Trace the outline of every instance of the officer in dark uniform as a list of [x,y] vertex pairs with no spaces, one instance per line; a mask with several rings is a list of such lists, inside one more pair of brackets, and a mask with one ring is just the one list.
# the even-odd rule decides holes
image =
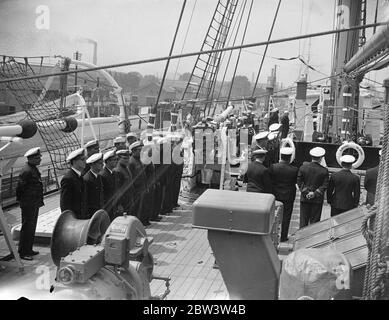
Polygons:
[[162,151],[161,155],[162,157],[161,161],[162,167],[161,171],[162,175],[161,177],[162,185],[162,208],[160,214],[165,215],[172,212],[173,207],[172,202],[172,183],[173,179],[172,179],[174,172],[174,168],[171,162],[171,140],[170,136],[165,136],[167,137],[163,138],[161,147]]
[[118,162],[116,167],[114,170],[116,177],[116,187],[115,185],[116,194],[115,195],[118,208],[117,212],[120,216],[124,212],[129,215],[135,215],[137,214],[133,211],[134,207],[134,195],[135,193],[133,185],[133,178],[131,173],[128,167],[129,166],[130,152],[126,149],[122,149],[115,152],[118,157]]
[[320,164],[322,158],[325,154],[325,150],[320,147],[316,147],[310,150],[310,154],[312,158],[312,162],[304,162],[298,171],[297,184],[301,192],[300,205],[300,228],[304,227],[310,224],[320,221],[324,198],[324,194],[328,188],[329,174],[328,169],[324,167]]
[[267,151],[264,149],[258,149],[252,152],[254,159],[248,166],[247,172],[245,173],[243,181],[247,183],[247,187],[246,192],[268,193],[272,193],[272,184],[269,169],[265,167],[263,163],[265,159]]
[[114,170],[117,164],[117,159],[116,155],[115,150],[110,150],[104,154],[103,159],[105,164],[103,170],[101,170],[99,174],[102,178],[103,186],[104,194],[103,192],[104,205],[104,209],[108,214],[112,222],[116,216],[116,205],[117,207],[115,195],[116,191],[115,189],[116,181],[116,176]]
[[77,219],[84,219],[86,214],[85,209],[85,189],[84,182],[82,178],[82,173],[85,168],[85,151],[82,147],[68,154],[67,161],[72,166],[65,174],[61,180],[60,205],[61,211],[70,210],[74,213]]
[[114,148],[117,152],[117,150],[122,150],[126,149],[126,141],[125,137],[119,136],[117,137],[113,140]]
[[270,115],[268,124],[268,128],[270,128],[271,125],[275,123],[279,123],[279,112],[278,108],[275,108],[270,111]]
[[252,140],[251,148],[253,151],[259,149],[266,149],[268,142],[268,136],[270,132],[268,131],[261,131],[253,137],[253,142]]
[[138,140],[137,135],[135,132],[129,132],[126,136],[127,144],[129,148],[134,142],[136,142]]
[[[84,147],[86,151],[86,158],[88,158],[93,155],[100,152],[98,140],[94,140],[87,142],[84,146]],[[90,166],[87,162],[86,165],[82,175],[84,175],[89,171],[90,167]]]
[[[154,163],[155,173],[156,185],[155,183],[154,201],[153,208],[154,216],[157,217],[161,214],[162,210],[163,192],[163,186],[165,174],[164,173],[164,166],[162,160],[163,160],[162,153],[162,143],[163,137],[154,137],[153,140],[155,144],[155,150],[152,151],[156,153],[155,156],[156,161]],[[154,153],[153,158],[154,160]]]
[[268,142],[266,150],[267,149],[268,150],[267,159],[268,163],[265,163],[270,167],[271,164],[278,163],[279,158],[280,138],[279,140],[280,133],[279,129],[280,130],[282,125],[278,123],[273,123],[269,128],[270,132],[268,136]]
[[85,185],[86,191],[86,207],[87,209],[86,218],[90,219],[97,210],[103,209],[104,205],[104,194],[102,177],[98,174],[103,168],[103,157],[102,153],[96,153],[89,157],[85,162],[90,165],[90,169],[83,177]]
[[287,110],[285,110],[283,115],[280,120],[280,122],[282,125],[281,135],[281,139],[282,139],[286,138],[289,132],[290,123],[289,116],[289,111]]
[[288,232],[293,209],[294,202],[296,194],[296,186],[298,170],[299,169],[289,164],[293,153],[293,149],[285,147],[280,149],[281,159],[278,164],[273,164],[270,168],[270,174],[271,180],[273,184],[273,193],[278,201],[283,202],[283,211],[281,233],[281,242],[284,242],[288,240]]
[[[366,170],[366,173],[364,181],[364,188],[365,188],[367,192],[366,199],[366,204],[371,206],[374,205],[376,192],[377,181],[379,166],[378,164],[377,166]],[[379,156],[381,156],[381,154],[382,150],[379,151]]]
[[329,181],[327,192],[327,201],[331,206],[331,217],[332,217],[352,209],[358,207],[359,203],[360,195],[360,178],[356,175],[350,172],[352,165],[355,161],[354,157],[350,155],[345,155],[340,158],[343,169],[337,172],[332,174]]
[[132,152],[132,155],[130,159],[129,166],[133,178],[134,196],[134,207],[133,211],[134,213],[142,223],[145,227],[146,226],[150,225],[149,218],[145,203],[147,191],[147,180],[145,171],[146,167],[140,160],[140,154],[143,144],[141,141],[137,141],[130,145],[130,152]]
[[146,183],[147,189],[145,203],[145,209],[150,221],[161,221],[162,218],[159,215],[159,209],[157,210],[155,203],[158,201],[157,196],[157,183],[156,170],[155,166],[153,162],[153,151],[156,150],[154,142],[148,141],[144,143],[142,151],[149,161],[148,162],[142,160],[143,153],[141,156],[141,162],[145,165]]
[[33,260],[33,256],[39,254],[39,252],[33,250],[33,246],[39,211],[39,208],[44,205],[43,200],[43,185],[41,179],[41,175],[37,167],[41,162],[42,156],[40,152],[40,147],[29,149],[24,155],[27,159],[27,163],[20,173],[16,191],[16,198],[19,203],[21,208],[22,222],[18,252],[21,258],[27,260]]

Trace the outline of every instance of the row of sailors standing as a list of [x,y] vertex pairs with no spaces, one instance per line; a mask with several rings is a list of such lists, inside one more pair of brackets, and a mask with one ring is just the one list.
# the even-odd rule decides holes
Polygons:
[[[125,137],[118,137],[114,139],[114,149],[101,154],[97,140],[88,142],[85,146],[70,153],[67,158],[71,167],[61,180],[61,190],[60,203],[61,211],[68,210],[73,211],[78,219],[89,219],[97,210],[104,209],[109,214],[111,221],[116,217],[124,213],[137,216],[144,226],[150,225],[150,221],[161,221],[160,214],[164,215],[179,207],[178,200],[180,189],[180,183],[183,170],[183,164],[163,163],[164,144],[171,143],[172,147],[165,150],[173,150],[173,147],[182,142],[182,137],[177,135],[165,138],[159,137],[154,137],[152,142],[145,142],[139,141],[136,134],[131,132],[127,136],[127,146]],[[160,163],[152,163],[144,164],[141,160],[141,151],[149,152],[151,158],[152,146],[156,143],[160,144]]]
[[281,242],[287,241],[290,222],[296,195],[296,184],[301,192],[300,203],[300,228],[304,227],[310,224],[320,221],[325,194],[327,191],[327,201],[331,206],[331,217],[358,207],[360,198],[360,178],[351,172],[352,165],[356,160],[352,155],[346,155],[341,157],[341,161],[342,169],[330,176],[327,168],[321,165],[321,161],[325,154],[325,149],[320,147],[316,147],[310,150],[311,162],[304,162],[300,168],[291,165],[291,160],[293,148],[285,147],[280,149],[280,161],[269,166],[265,166],[265,161],[268,151],[261,146],[257,146],[252,153],[253,159],[249,165],[247,171],[244,176],[244,180],[247,184],[247,192],[272,193],[277,200],[283,203],[283,216],[281,230]]

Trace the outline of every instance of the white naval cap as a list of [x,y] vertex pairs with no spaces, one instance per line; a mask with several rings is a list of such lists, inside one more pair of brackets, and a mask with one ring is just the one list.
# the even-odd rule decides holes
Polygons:
[[272,113],[273,112],[277,112],[278,110],[278,108],[275,108],[270,111]]
[[30,157],[35,155],[40,154],[40,147],[34,147],[36,148],[32,148],[27,151],[24,155],[26,157]]
[[116,154],[115,150],[111,150],[107,152],[106,152],[103,157],[104,162],[105,161],[115,156],[115,152]]
[[102,159],[103,158],[103,154],[101,153],[97,153],[92,155],[86,160],[86,161],[87,164],[91,164],[97,162],[97,161]]
[[269,141],[271,141],[275,139],[277,137],[278,133],[277,131],[273,132],[270,132],[268,136]]
[[128,134],[127,132],[126,138],[132,137],[137,138],[137,134],[134,132],[129,132]]
[[322,157],[324,156],[326,152],[324,151],[326,150],[320,147],[314,147],[316,148],[311,149],[309,153],[310,153],[311,156],[316,157]]
[[116,155],[121,156],[127,156],[127,158],[130,154],[129,150],[125,149],[120,150],[116,151]]
[[260,132],[256,135],[254,137],[255,140],[259,140],[267,138],[267,137],[269,133],[268,131],[263,131],[265,132]]
[[129,150],[132,151],[134,148],[143,146],[143,143],[141,141],[137,141],[133,143],[129,146]]
[[282,125],[278,123],[272,123],[274,124],[270,125],[269,129],[271,132],[278,131]]
[[381,156],[382,152],[382,148],[379,152],[379,156]]
[[288,110],[284,110],[285,115],[286,114],[289,114],[289,111]]
[[78,149],[77,149],[71,152],[68,156],[66,160],[68,162],[69,162],[79,156],[84,155],[85,151],[84,148],[80,148]]
[[253,155],[257,155],[266,154],[268,151],[265,149],[260,148],[258,149],[253,151],[252,153]]
[[341,157],[340,156],[340,161],[346,163],[354,163],[356,160],[354,156],[350,155],[345,155]]
[[98,145],[98,140],[92,140],[88,142],[84,145],[84,149],[85,147],[86,149],[92,147],[96,145]]
[[117,137],[113,140],[113,142],[114,144],[119,143],[125,143],[126,141],[124,137],[120,136],[119,136]]
[[280,149],[280,153],[283,155],[292,155],[293,153],[293,148],[289,147],[284,147]]

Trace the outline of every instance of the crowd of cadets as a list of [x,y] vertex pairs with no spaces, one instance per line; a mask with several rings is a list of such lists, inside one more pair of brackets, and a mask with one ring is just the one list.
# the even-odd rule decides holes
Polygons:
[[[124,213],[135,216],[146,226],[150,225],[150,221],[161,221],[161,215],[166,215],[175,208],[179,207],[178,201],[184,162],[177,164],[172,160],[171,153],[176,147],[180,148],[183,137],[177,134],[164,137],[154,137],[152,141],[141,142],[136,134],[131,132],[125,137],[118,137],[114,139],[114,148],[104,153],[100,153],[99,142],[95,140],[88,142],[85,146],[70,153],[67,158],[70,168],[61,180],[60,207],[62,211],[71,210],[78,219],[90,219],[96,211],[103,209],[107,212],[111,220]],[[141,152],[148,152],[148,159],[152,159],[153,150],[159,153],[160,162],[144,164],[141,158]],[[157,143],[159,148],[151,148]]]
[[[281,242],[287,241],[290,222],[296,195],[296,184],[301,193],[300,202],[300,228],[316,222],[320,221],[325,196],[327,192],[327,202],[331,205],[331,217],[358,207],[360,198],[360,178],[351,172],[352,165],[356,160],[352,155],[345,155],[340,158],[342,169],[330,175],[322,160],[325,155],[325,149],[317,147],[310,150],[311,162],[304,162],[300,169],[291,164],[293,149],[289,147],[279,149],[279,159],[277,152],[277,143],[268,145],[272,141],[279,141],[280,132],[270,130],[258,133],[253,139],[252,150],[252,160],[243,178],[247,185],[247,192],[269,193],[274,194],[275,198],[283,204],[283,216],[281,230]],[[368,192],[366,203],[370,204],[374,203],[374,198],[378,167],[366,171],[365,187]],[[279,124],[272,124],[269,129],[280,129]]]
[[[177,207],[184,162],[177,164],[173,161],[166,163],[165,159],[172,159],[171,152],[182,143],[183,136],[153,137],[151,142],[145,142],[146,146],[140,141],[135,133],[130,133],[125,137],[115,137],[113,149],[102,154],[97,140],[88,142],[85,146],[70,153],[67,158],[70,168],[61,180],[60,211],[71,210],[78,219],[89,219],[98,210],[103,209],[108,213],[111,220],[124,213],[136,216],[146,227],[152,221],[157,221]],[[252,159],[244,176],[248,192],[272,193],[283,205],[283,218],[281,230],[281,241],[287,241],[289,226],[296,194],[296,184],[301,192],[300,205],[300,228],[320,220],[325,192],[327,192],[327,200],[331,207],[331,217],[359,206],[360,182],[359,177],[351,173],[352,164],[356,159],[352,156],[341,156],[342,170],[331,175],[321,161],[326,151],[318,146],[310,151],[312,162],[305,162],[299,169],[290,164],[293,150],[289,148],[280,148],[280,140],[288,135],[289,121],[287,111],[278,121],[278,110],[273,108],[267,127],[268,131],[259,132],[254,126],[251,103],[247,115],[237,119],[232,115],[222,124],[232,128],[248,128]],[[38,252],[32,250],[39,209],[43,204],[43,187],[38,167],[41,161],[40,147],[26,151],[27,164],[20,173],[17,189],[17,199],[21,207],[22,221],[19,246],[19,252],[22,259],[31,260]],[[378,166],[366,171],[364,186],[367,191],[366,205],[374,205],[378,171]],[[140,159],[140,151],[155,144],[159,146],[159,163],[144,164]],[[217,127],[219,124],[209,118],[193,127]],[[149,154],[153,148],[148,148]]]

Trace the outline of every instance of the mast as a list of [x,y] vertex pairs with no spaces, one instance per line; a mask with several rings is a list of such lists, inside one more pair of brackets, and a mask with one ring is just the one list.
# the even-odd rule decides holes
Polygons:
[[[354,56],[358,49],[359,45],[359,31],[349,31],[351,32],[340,33],[336,35],[335,42],[335,47],[333,59],[331,76],[333,77],[331,81],[331,87],[332,97],[334,101],[334,107],[332,113],[332,125],[329,130],[335,135],[340,134],[344,138],[349,139],[353,132],[357,133],[357,112],[358,108],[359,92],[359,83],[363,79],[359,78],[352,79],[348,78],[344,72],[344,68],[347,62]],[[337,29],[348,28],[360,25],[361,19],[362,0],[338,0],[337,21]]]

